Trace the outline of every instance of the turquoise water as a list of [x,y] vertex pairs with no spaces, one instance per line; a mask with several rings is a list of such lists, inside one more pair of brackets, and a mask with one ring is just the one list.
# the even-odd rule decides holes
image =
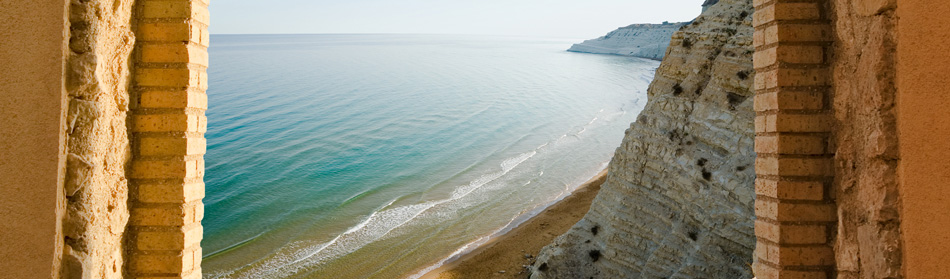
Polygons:
[[217,35],[212,37],[207,140],[203,272],[210,278],[412,278],[517,223],[566,194],[604,168],[627,129],[647,101],[645,92],[659,62],[634,58],[564,52],[575,40],[475,36],[413,35]]

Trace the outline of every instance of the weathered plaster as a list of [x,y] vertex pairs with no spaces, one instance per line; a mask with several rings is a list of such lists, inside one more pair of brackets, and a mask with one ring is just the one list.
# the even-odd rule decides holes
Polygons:
[[4,278],[48,278],[58,275],[62,241],[60,226],[63,213],[63,199],[64,133],[65,95],[63,74],[66,36],[66,1],[34,1],[0,0],[0,83],[0,152],[0,269]]
[[905,278],[946,278],[950,272],[950,266],[946,262],[950,257],[950,171],[947,164],[950,154],[950,120],[946,117],[950,111],[950,96],[947,76],[950,72],[950,33],[946,30],[950,24],[950,1],[918,0],[897,0],[897,89],[897,118],[900,158],[898,175],[900,183],[903,250],[903,268]]

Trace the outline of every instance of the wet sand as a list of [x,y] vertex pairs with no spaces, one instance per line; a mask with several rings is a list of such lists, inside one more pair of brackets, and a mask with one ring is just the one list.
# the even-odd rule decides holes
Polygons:
[[527,278],[529,274],[524,266],[533,264],[538,252],[545,246],[551,243],[554,239],[567,231],[587,213],[593,200],[606,178],[607,171],[604,170],[582,185],[569,196],[549,207],[539,214],[507,233],[492,240],[454,261],[448,263],[424,275],[421,279],[469,279],[492,278]]

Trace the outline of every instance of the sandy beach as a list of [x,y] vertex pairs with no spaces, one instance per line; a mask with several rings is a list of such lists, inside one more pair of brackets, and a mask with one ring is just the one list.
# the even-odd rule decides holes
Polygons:
[[558,236],[564,233],[584,216],[589,209],[592,201],[597,194],[601,185],[606,179],[606,169],[582,185],[569,196],[549,207],[539,214],[507,233],[492,240],[454,261],[448,263],[424,275],[422,279],[515,278],[527,278],[528,274],[524,266],[534,264],[534,259],[542,248],[550,243]]

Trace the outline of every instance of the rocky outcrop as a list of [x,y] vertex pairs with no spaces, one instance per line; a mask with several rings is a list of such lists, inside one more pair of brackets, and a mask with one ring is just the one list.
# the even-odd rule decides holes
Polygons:
[[673,35],[668,52],[649,89],[649,102],[637,121],[632,124],[609,166],[608,178],[587,215],[568,232],[542,251],[532,269],[532,278],[752,278],[750,267],[755,240],[753,226],[754,172],[752,86],[753,79],[752,0],[722,0]]
[[660,60],[665,56],[672,34],[688,23],[665,23],[663,24],[635,24],[620,28],[611,32],[604,36],[596,39],[588,40],[578,44],[575,44],[567,51],[587,53],[621,55]]

